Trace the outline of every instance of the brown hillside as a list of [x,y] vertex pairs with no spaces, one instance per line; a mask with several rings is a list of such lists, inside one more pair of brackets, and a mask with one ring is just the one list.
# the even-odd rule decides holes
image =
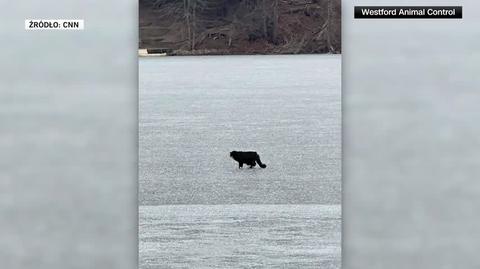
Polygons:
[[238,54],[313,53],[341,53],[341,0],[140,0],[140,48],[154,48],[165,49],[173,54]]

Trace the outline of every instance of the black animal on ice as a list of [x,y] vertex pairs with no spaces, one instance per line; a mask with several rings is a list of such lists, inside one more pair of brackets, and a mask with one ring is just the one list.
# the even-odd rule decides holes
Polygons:
[[239,168],[243,168],[243,164],[249,165],[251,169],[252,168],[256,166],[257,163],[261,168],[266,168],[266,164],[263,164],[261,161],[258,153],[253,151],[241,152],[243,151],[233,151],[231,152],[230,153],[230,157],[239,163]]

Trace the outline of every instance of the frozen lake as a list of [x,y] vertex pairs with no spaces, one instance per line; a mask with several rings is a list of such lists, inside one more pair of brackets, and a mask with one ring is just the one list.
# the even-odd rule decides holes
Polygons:
[[[341,57],[336,55],[299,55],[295,56],[245,56],[141,58],[139,64],[140,83],[139,106],[139,200],[142,205],[183,204],[340,204],[341,197]],[[269,166],[265,169],[238,169],[238,165],[228,156],[231,150],[253,150],[259,153],[263,162]]]
[[[341,251],[341,115],[340,56],[305,55],[301,56],[244,56],[140,58],[139,129],[139,253],[141,269],[160,268],[340,268]],[[239,169],[238,164],[229,157],[229,151],[255,150],[268,168]]]
[[340,269],[341,209],[339,205],[247,205],[178,205],[142,206],[138,209],[140,214],[139,239],[140,269],[167,268],[304,268]]

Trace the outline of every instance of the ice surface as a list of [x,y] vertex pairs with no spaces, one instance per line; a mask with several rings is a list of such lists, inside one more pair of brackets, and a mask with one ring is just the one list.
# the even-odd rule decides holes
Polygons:
[[327,269],[340,268],[341,209],[339,205],[250,205],[180,205],[140,206],[139,244],[141,269],[166,268],[318,268]]
[[[140,208],[139,213],[139,256],[141,269],[164,268],[340,268],[341,246],[340,174],[341,170],[341,119],[340,56],[244,56],[140,58],[139,137]],[[253,150],[258,152],[267,168],[239,169],[237,163],[228,156],[231,150]]]
[[[262,203],[275,204],[298,203],[339,204],[341,183],[341,60],[340,56],[304,55],[300,56],[245,56],[140,58],[139,129],[139,145],[140,203],[144,205],[173,204],[219,204]],[[262,161],[269,166],[265,169],[239,169],[237,164],[228,156],[231,150],[253,150],[259,152]]]

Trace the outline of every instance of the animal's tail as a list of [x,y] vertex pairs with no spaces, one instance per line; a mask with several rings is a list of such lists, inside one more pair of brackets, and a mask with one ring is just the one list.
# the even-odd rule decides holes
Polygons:
[[266,164],[263,164],[260,159],[259,155],[257,153],[256,160],[257,164],[262,168],[266,168],[267,167]]

